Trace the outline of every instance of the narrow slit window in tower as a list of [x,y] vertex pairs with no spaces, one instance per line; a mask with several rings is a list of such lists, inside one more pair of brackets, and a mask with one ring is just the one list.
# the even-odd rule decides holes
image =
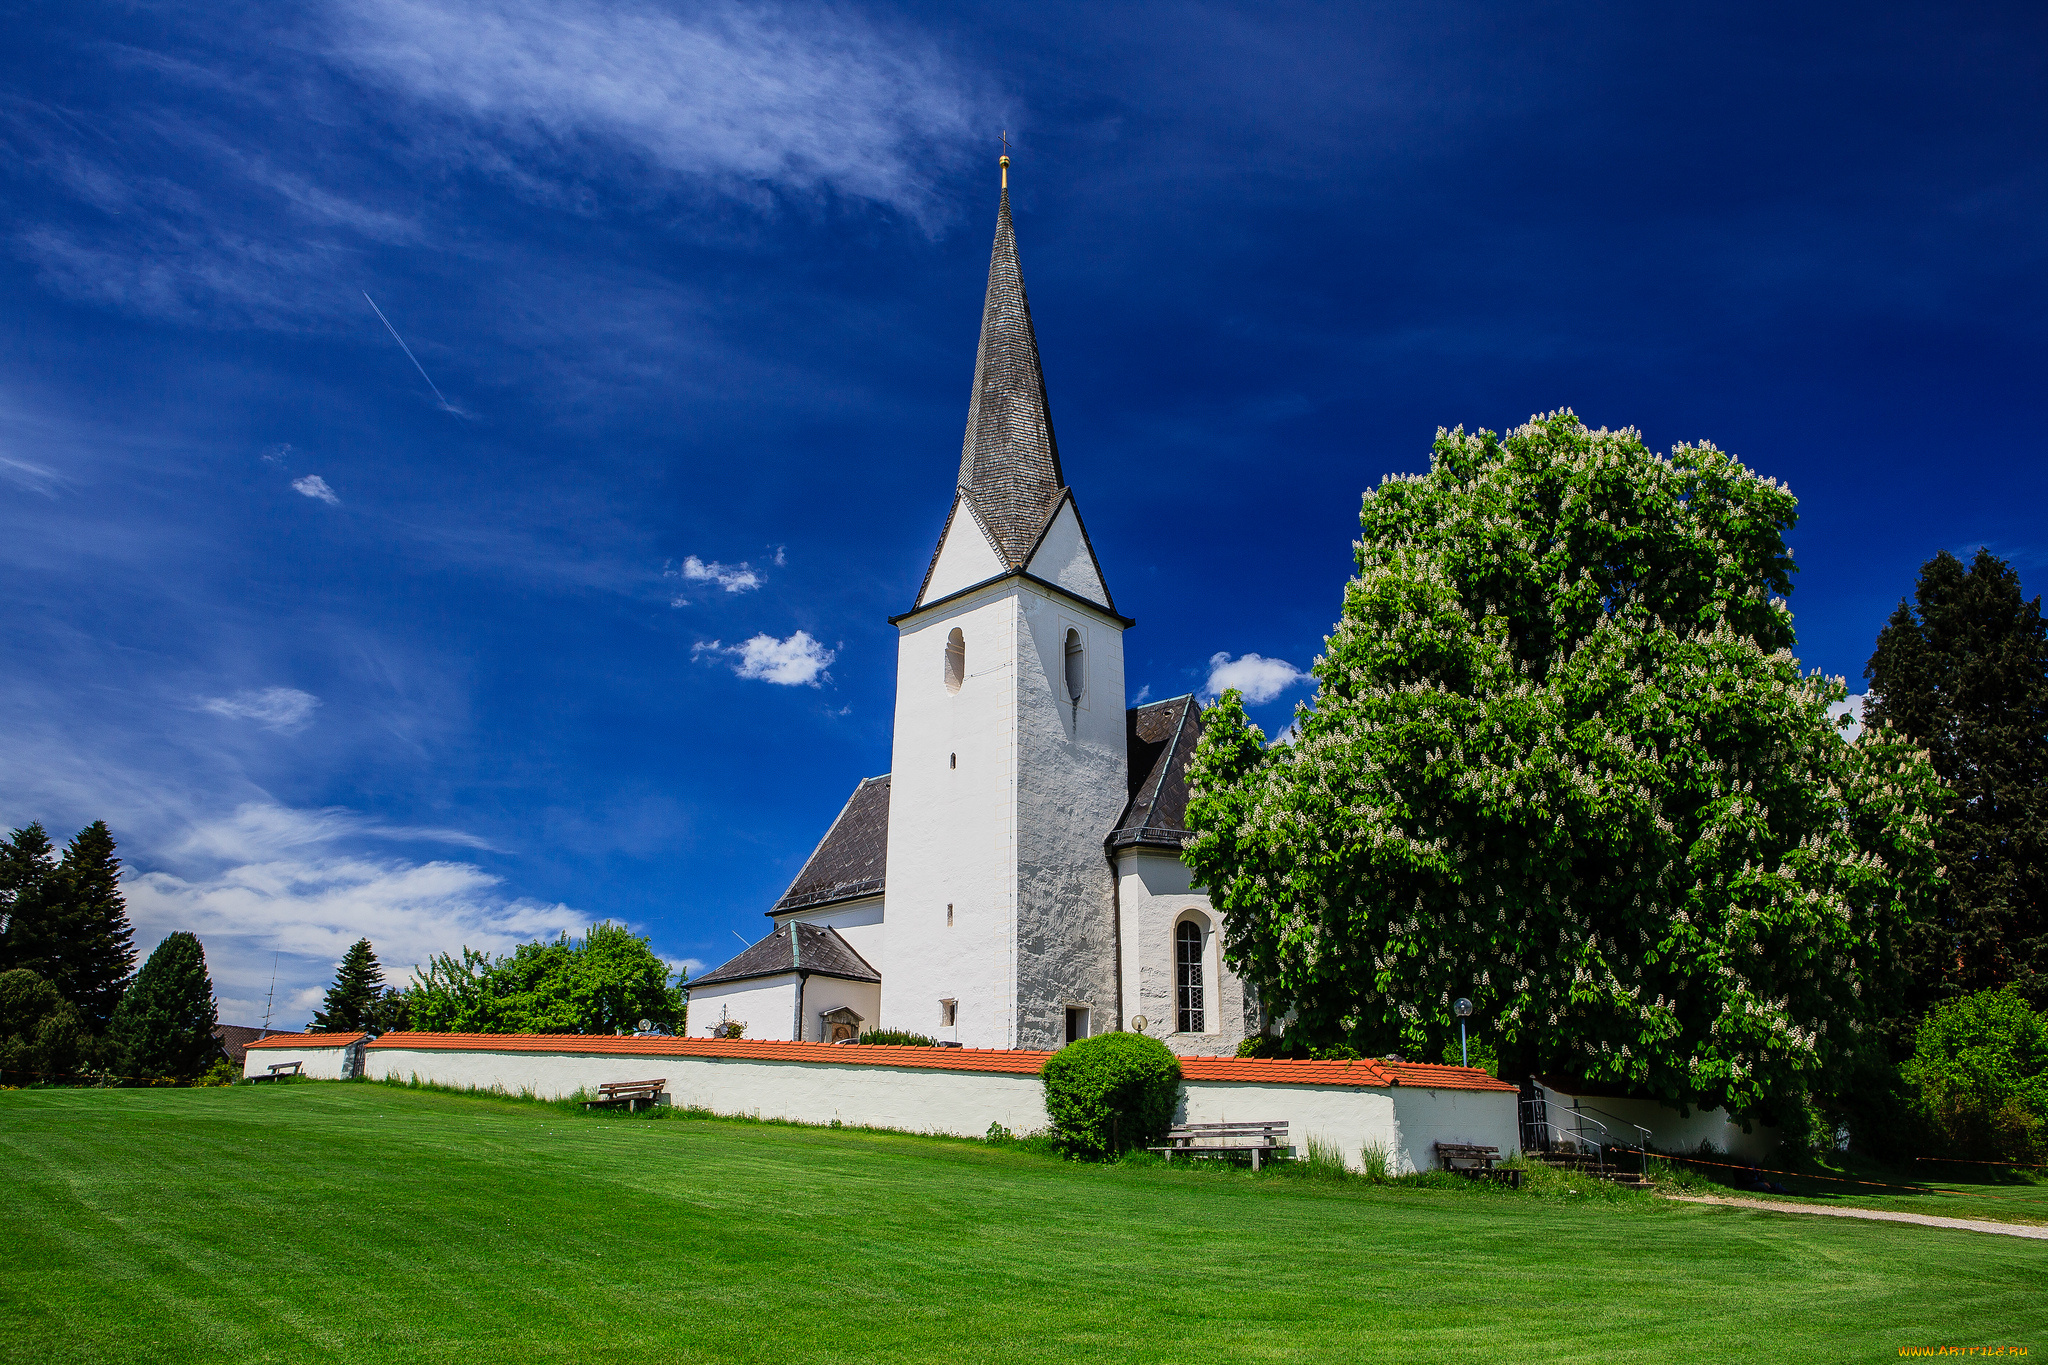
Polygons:
[[1178,1032],[1206,1033],[1205,1024],[1202,948],[1203,934],[1200,926],[1191,921],[1181,921],[1176,930],[1176,958],[1178,989]]
[[1084,664],[1084,648],[1079,631],[1070,628],[1066,635],[1064,653],[1064,667],[1066,687],[1070,700],[1077,703],[1082,695],[1085,681]]

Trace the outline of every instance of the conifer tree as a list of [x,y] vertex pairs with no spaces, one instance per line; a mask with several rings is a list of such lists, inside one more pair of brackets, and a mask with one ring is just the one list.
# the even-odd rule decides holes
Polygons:
[[116,845],[104,821],[95,821],[69,842],[54,880],[61,905],[57,918],[61,939],[54,982],[94,1034],[105,1032],[133,970],[135,958],[131,928],[119,884],[120,860],[115,855]]
[[112,1037],[120,1052],[120,1064],[130,1076],[189,1079],[202,1072],[218,1053],[216,1006],[200,940],[192,933],[180,931],[169,935],[155,948],[117,1007],[112,1022]]
[[377,1000],[384,978],[369,939],[361,938],[348,949],[338,967],[336,978],[326,995],[323,1009],[315,1014],[310,1027],[317,1032],[350,1032],[365,1029]]
[[52,843],[39,822],[14,830],[6,842],[0,845],[0,971],[25,968],[46,980],[55,974],[59,933],[56,921],[57,902],[54,880],[56,862]]
[[2048,634],[2039,597],[2023,600],[2018,576],[2009,564],[1981,548],[1968,568],[1945,550],[1923,565],[1912,603],[1902,601],[1880,634],[1865,674],[1871,685],[1864,722],[1892,726],[1926,749],[1949,790],[1936,844],[1947,869],[1948,888],[1911,941],[1912,984],[1904,1028],[1934,1001],[2011,984],[2039,1005],[2048,1004],[2048,764]]

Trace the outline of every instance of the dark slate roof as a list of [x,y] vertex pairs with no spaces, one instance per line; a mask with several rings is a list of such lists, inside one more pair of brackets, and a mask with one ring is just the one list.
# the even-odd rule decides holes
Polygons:
[[1064,485],[1027,298],[1019,264],[1006,184],[1001,195],[975,373],[958,480],[1010,570],[1023,569],[1057,502]]
[[844,979],[879,983],[882,977],[834,929],[803,923],[785,924],[725,964],[689,982],[692,987],[777,975],[796,971]]
[[1141,845],[1178,851],[1186,833],[1185,814],[1188,797],[1186,766],[1201,733],[1200,709],[1193,695],[1188,695],[1127,710],[1129,800],[1107,843],[1113,848]]
[[244,1064],[246,1049],[249,1043],[263,1036],[267,1030],[261,1028],[220,1024],[214,1028],[213,1035],[225,1056],[238,1066]]
[[862,781],[781,899],[767,914],[773,914],[881,894],[884,890],[891,777],[887,774]]

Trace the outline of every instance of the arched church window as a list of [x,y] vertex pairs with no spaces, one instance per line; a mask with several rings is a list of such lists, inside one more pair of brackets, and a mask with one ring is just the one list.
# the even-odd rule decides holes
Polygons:
[[1177,1031],[1185,1033],[1205,1033],[1203,950],[1203,931],[1197,923],[1184,920],[1177,925],[1175,936],[1178,1008]]
[[945,684],[949,693],[957,693],[961,688],[965,675],[965,651],[964,636],[961,629],[955,627],[949,634],[945,651]]
[[1070,700],[1077,702],[1082,696],[1085,680],[1083,664],[1084,658],[1084,648],[1079,631],[1070,628],[1066,634],[1064,652],[1064,670],[1066,687]]

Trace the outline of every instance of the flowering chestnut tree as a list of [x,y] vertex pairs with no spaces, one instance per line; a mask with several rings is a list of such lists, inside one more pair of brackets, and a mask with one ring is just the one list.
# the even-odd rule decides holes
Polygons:
[[1428,474],[1390,477],[1365,496],[1353,578],[1292,743],[1270,747],[1232,692],[1209,710],[1192,764],[1186,860],[1223,914],[1228,957],[1307,1043],[1426,1048],[1456,1034],[1450,1002],[1468,996],[1510,1059],[1682,1103],[1723,1104],[1738,1112],[1819,1085],[1854,1053],[1897,978],[1902,932],[1939,877],[1931,835],[1942,792],[1924,753],[1882,728],[1848,743],[1828,709],[1846,694],[1843,681],[1800,672],[1788,606],[1795,498],[1710,444],[1654,455],[1633,431],[1590,430],[1564,410],[1507,434],[1439,432]]

